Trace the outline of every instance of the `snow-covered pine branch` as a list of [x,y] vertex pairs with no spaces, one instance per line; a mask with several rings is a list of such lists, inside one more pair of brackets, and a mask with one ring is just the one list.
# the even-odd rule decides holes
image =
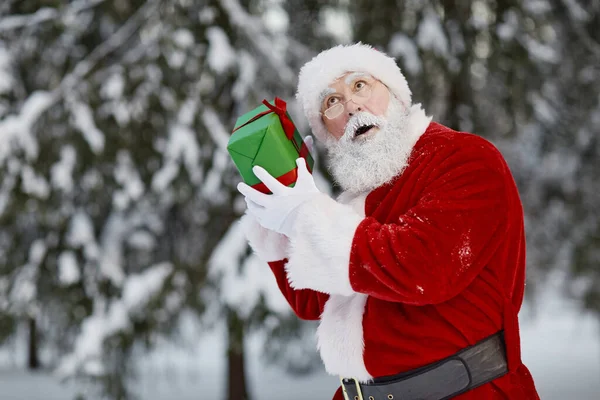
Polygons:
[[95,7],[100,4],[105,2],[107,0],[77,0],[60,9],[48,7],[44,7],[39,9],[34,13],[23,15],[16,15],[7,17],[0,19],[0,34],[4,32],[37,25],[51,20],[68,17],[72,18],[77,14]]
[[273,51],[272,46],[273,38],[266,34],[263,28],[263,23],[256,17],[249,14],[237,0],[219,0],[220,4],[227,14],[229,19],[232,24],[243,32],[245,36],[253,45],[260,55],[268,61],[268,64],[273,70],[282,84],[289,85],[293,85],[295,79],[295,75],[278,53]]

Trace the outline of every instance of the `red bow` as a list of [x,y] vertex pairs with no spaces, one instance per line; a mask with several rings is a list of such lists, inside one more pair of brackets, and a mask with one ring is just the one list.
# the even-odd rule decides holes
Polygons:
[[[295,131],[295,126],[287,114],[287,106],[285,101],[277,97],[275,99],[275,105],[270,104],[266,99],[262,102],[269,110],[264,111],[256,115],[248,121],[234,129],[233,132],[247,125],[268,114],[273,113],[277,114],[279,118],[286,137],[290,140],[299,152],[299,157],[306,159],[308,152],[308,148],[304,142],[299,146],[293,139]],[[283,175],[276,178],[281,184],[288,186],[296,181],[297,177],[297,168],[296,168]],[[255,189],[267,194],[270,193],[269,189],[262,182],[251,186]],[[307,165],[310,172],[312,171],[309,165]]]
[[277,97],[275,99],[275,105],[270,104],[265,98],[262,103],[270,109],[256,115],[248,121],[234,129],[232,133],[264,116],[273,112],[278,115],[285,134],[288,139],[292,140],[295,130],[294,124],[287,115],[287,105],[285,101]]

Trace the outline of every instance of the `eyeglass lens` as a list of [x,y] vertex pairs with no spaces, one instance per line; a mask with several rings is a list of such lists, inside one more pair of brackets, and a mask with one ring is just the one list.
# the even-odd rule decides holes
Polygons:
[[365,83],[365,86],[356,92],[346,101],[342,103],[338,103],[324,111],[324,115],[328,118],[333,119],[337,117],[343,113],[346,104],[351,100],[357,104],[363,104],[370,97],[371,93],[371,86]]

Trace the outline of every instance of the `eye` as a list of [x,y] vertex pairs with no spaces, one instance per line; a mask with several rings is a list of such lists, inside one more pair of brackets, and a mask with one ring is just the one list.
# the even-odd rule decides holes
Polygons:
[[340,101],[338,97],[332,96],[333,97],[329,97],[326,101],[326,105],[327,107],[328,108],[334,105]]
[[358,80],[354,85],[355,90],[357,91],[363,89],[366,85],[367,87],[367,82],[363,80]]

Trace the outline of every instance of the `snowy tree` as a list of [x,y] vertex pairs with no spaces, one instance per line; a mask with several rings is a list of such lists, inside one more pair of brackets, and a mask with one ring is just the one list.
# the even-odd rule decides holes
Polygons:
[[29,0],[4,2],[0,8],[0,152],[0,225],[9,228],[0,230],[0,279],[2,321],[8,321],[0,339],[14,335],[15,321],[28,318],[43,336],[42,345],[53,357],[45,362],[55,365],[60,376],[100,384],[97,395],[121,400],[132,396],[128,380],[134,373],[134,357],[162,336],[175,333],[180,317],[188,310],[200,316],[206,327],[225,324],[229,335],[229,398],[248,398],[244,374],[244,342],[248,332],[259,331],[271,340],[267,355],[297,372],[308,371],[315,362],[313,343],[305,344],[308,330],[291,315],[266,267],[250,254],[237,221],[244,208],[234,187],[240,179],[225,149],[235,118],[274,95],[292,100],[296,67],[311,51],[287,34],[286,12],[278,1],[241,4],[234,0],[194,2],[149,0],[45,2]]

